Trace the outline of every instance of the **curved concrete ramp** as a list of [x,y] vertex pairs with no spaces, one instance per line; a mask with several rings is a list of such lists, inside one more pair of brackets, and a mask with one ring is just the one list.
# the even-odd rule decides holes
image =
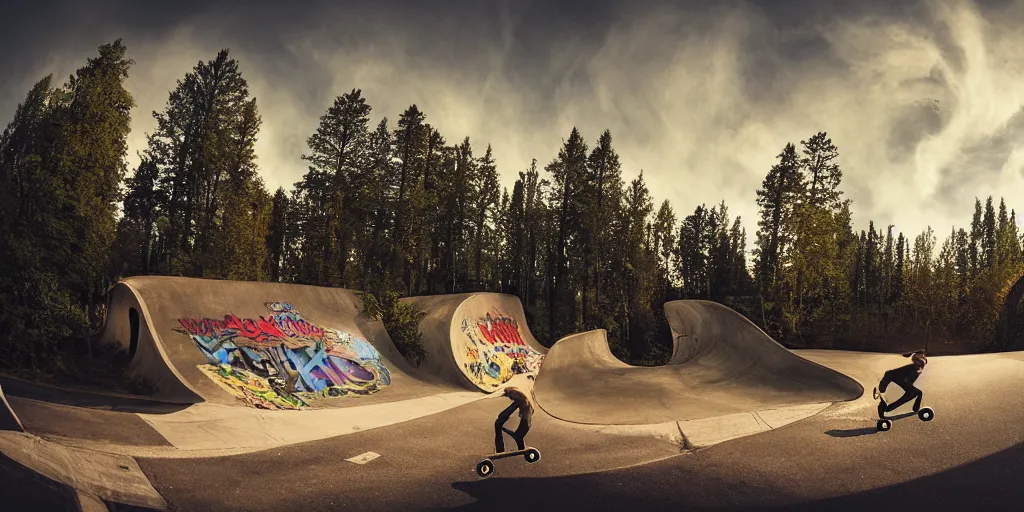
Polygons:
[[413,297],[401,299],[405,303],[414,304],[426,314],[419,325],[427,355],[417,368],[422,372],[439,377],[446,382],[469,389],[494,392],[516,375],[536,373],[547,350],[533,336],[527,324],[521,302],[516,296],[494,293],[468,293],[459,294]]
[[20,420],[11,407],[4,394],[2,388],[0,388],[0,430],[8,430],[20,432],[24,432],[25,430]]
[[127,278],[115,285],[109,301],[107,321],[100,343],[116,344],[129,353],[131,372],[154,388],[154,399],[177,403],[211,402],[269,409],[295,409],[326,406],[339,407],[409,399],[454,390],[450,386],[415,371],[398,352],[380,321],[373,321],[360,313],[360,299],[350,290],[291,284],[148,276]]
[[635,367],[618,360],[610,351],[605,330],[598,330],[569,336],[557,342],[549,351],[534,388],[538,404],[550,414],[563,420],[591,424],[645,424],[692,420],[785,407],[856,399],[864,393],[861,385],[851,378],[797,356],[779,345],[763,333],[757,338],[750,329],[758,329],[737,313],[726,307],[704,301],[682,301],[686,304],[672,304],[676,318],[674,327],[683,326],[697,342],[692,344],[684,337],[669,364],[656,367]]

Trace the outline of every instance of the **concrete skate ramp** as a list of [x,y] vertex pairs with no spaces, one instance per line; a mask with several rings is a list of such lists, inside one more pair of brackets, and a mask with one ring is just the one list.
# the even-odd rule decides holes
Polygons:
[[402,302],[415,305],[426,314],[419,326],[426,354],[418,369],[424,373],[439,377],[448,383],[468,389],[493,392],[514,376],[521,374],[535,374],[547,349],[537,342],[527,324],[521,302],[516,296],[493,293],[467,293],[403,298]]
[[0,430],[9,430],[21,432],[25,431],[23,425],[4,395],[2,388],[0,388]]
[[676,341],[674,353],[668,365],[653,367],[635,367],[618,360],[610,351],[605,330],[597,330],[566,337],[551,347],[536,381],[535,394],[538,404],[550,414],[564,420],[592,424],[645,424],[698,419],[776,407],[856,399],[863,394],[863,387],[851,378],[797,356],[778,344],[740,314],[720,304],[703,301],[674,301],[665,306]]
[[[307,407],[341,407],[407,399],[455,390],[449,385],[416,372],[397,351],[381,322],[371,320],[360,313],[360,300],[352,290],[278,283],[228,281],[159,276],[125,278],[113,288],[109,302],[107,321],[100,343],[116,344],[129,353],[129,371],[154,388],[153,399],[176,403],[208,402],[276,409],[299,409]],[[277,393],[274,388],[283,389],[292,384],[294,393]]]

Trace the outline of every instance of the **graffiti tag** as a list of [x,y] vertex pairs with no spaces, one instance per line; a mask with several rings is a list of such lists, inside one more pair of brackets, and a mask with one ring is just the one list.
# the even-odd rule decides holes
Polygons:
[[240,398],[256,407],[293,408],[307,404],[308,399],[324,396],[341,396],[349,393],[370,394],[391,383],[390,374],[377,351],[368,341],[339,330],[317,326],[305,320],[292,304],[283,301],[264,304],[273,314],[252,319],[229,314],[220,319],[210,318],[180,318],[178,331],[190,336],[212,367],[205,373],[217,377]]

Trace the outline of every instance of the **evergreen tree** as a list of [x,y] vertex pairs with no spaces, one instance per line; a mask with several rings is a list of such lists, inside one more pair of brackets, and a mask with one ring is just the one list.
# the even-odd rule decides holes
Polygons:
[[269,268],[269,279],[273,282],[278,282],[282,280],[282,268],[285,264],[286,258],[286,248],[289,242],[288,238],[289,200],[287,194],[283,188],[278,188],[274,195],[271,210],[270,223],[266,240]]
[[[167,219],[165,252],[160,255],[160,271],[171,274],[213,277],[240,275],[255,279],[260,273],[250,267],[266,269],[265,261],[258,258],[265,253],[261,236],[254,242],[249,239],[258,223],[264,230],[268,195],[257,176],[254,147],[261,121],[254,99],[250,97],[246,80],[242,77],[237,61],[229,57],[229,50],[221,50],[213,60],[198,63],[171,91],[164,112],[153,112],[158,126],[148,137],[147,158],[156,164],[160,172],[159,189],[166,201],[161,207]],[[222,250],[234,240],[245,240],[242,245]],[[249,252],[249,245],[255,243],[256,253]]]
[[777,156],[780,162],[772,167],[757,194],[757,202],[760,212],[755,253],[755,273],[762,296],[774,297],[776,284],[780,281],[783,264],[783,257],[791,240],[791,223],[794,210],[803,187],[803,178],[800,172],[800,161],[793,144],[787,144],[782,153]]
[[123,85],[133,62],[125,57],[126,49],[120,40],[99,47],[99,56],[90,59],[72,75],[62,89],[52,89],[50,76],[35,84],[0,138],[0,255],[0,297],[5,305],[0,317],[0,329],[3,333],[0,363],[42,367],[60,340],[83,338],[102,323],[103,296],[115,276],[112,258],[117,231],[116,213],[126,168],[127,138],[130,128],[130,112],[135,102]]
[[983,266],[983,250],[984,228],[982,222],[982,208],[980,200],[976,198],[974,213],[971,224],[970,237],[970,257],[972,272],[972,276],[977,274]]
[[394,205],[394,218],[388,258],[389,267],[388,271],[397,284],[407,291],[412,285],[412,272],[416,238],[409,226],[415,221],[419,209],[416,203],[418,198],[417,189],[419,185],[427,152],[428,128],[424,122],[425,116],[416,105],[412,105],[400,116],[393,137],[393,154],[396,158],[393,168],[397,184],[397,196]]
[[605,240],[611,237],[612,219],[621,207],[621,192],[623,185],[618,154],[612,146],[612,137],[609,130],[604,130],[587,159],[586,176],[582,189],[585,222],[582,226],[580,243],[583,261],[581,281],[582,293],[582,313],[584,324],[590,328],[602,324],[593,320],[591,316],[604,316],[606,308],[603,292],[604,277],[608,263]]
[[123,242],[136,248],[126,258],[124,270],[131,274],[150,274],[153,264],[153,255],[161,252],[162,248],[156,239],[156,223],[162,213],[161,208],[168,200],[158,186],[159,168],[150,160],[143,158],[132,176],[125,181],[127,190],[123,206],[123,216],[120,222],[121,228],[125,235]]
[[983,239],[982,243],[983,255],[983,266],[990,269],[994,267],[996,263],[997,229],[992,197],[988,196],[986,203],[982,227],[983,231]]
[[345,287],[350,283],[347,273],[354,239],[360,238],[357,228],[365,225],[372,203],[366,169],[369,116],[371,109],[357,88],[338,97],[321,117],[317,129],[307,140],[310,153],[302,155],[302,159],[310,163],[309,170],[295,189],[302,193],[299,200],[316,206],[309,211],[305,226],[308,236],[302,250],[304,257],[319,260],[308,267],[317,271],[306,279],[319,283]]
[[565,142],[556,159],[545,168],[552,176],[555,188],[551,207],[554,212],[556,229],[550,262],[549,279],[548,319],[552,330],[552,337],[559,338],[577,326],[563,322],[559,326],[555,318],[570,318],[577,319],[577,309],[573,300],[579,287],[570,280],[569,269],[576,262],[570,259],[572,250],[579,239],[579,231],[582,224],[581,213],[582,192],[587,169],[587,147],[578,130],[574,128]]

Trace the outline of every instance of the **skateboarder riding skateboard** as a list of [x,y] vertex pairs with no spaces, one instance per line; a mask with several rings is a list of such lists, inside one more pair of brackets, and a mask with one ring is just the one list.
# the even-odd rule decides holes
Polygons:
[[[504,388],[502,395],[512,400],[512,404],[502,411],[498,416],[495,423],[495,452],[500,453],[504,452],[503,432],[509,434],[515,441],[519,450],[525,450],[525,437],[530,428],[533,411],[533,408],[526,394],[514,387]],[[520,418],[519,424],[515,431],[509,430],[503,426],[518,408]]]
[[[879,418],[885,418],[884,414],[894,410],[913,399],[914,401],[913,409],[916,413],[921,407],[923,395],[922,391],[913,385],[922,372],[927,363],[926,351],[920,350],[902,355],[906,357],[910,357],[913,363],[885,372],[879,384],[873,391],[873,397],[880,400],[878,407]],[[890,383],[895,383],[904,390],[904,395],[894,403],[887,405],[882,395]]]

